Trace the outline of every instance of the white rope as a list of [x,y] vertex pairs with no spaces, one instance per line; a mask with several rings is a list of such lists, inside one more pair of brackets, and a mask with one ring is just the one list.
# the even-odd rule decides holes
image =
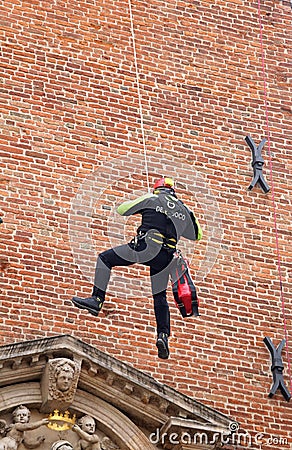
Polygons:
[[129,0],[129,9],[131,25],[131,30],[133,45],[133,52],[135,65],[136,75],[137,90],[139,105],[139,109],[141,124],[141,130],[143,145],[144,153],[145,167],[147,179],[147,182],[148,192],[150,192],[149,173],[148,169],[147,154],[145,137],[144,126],[143,115],[141,97],[140,90],[139,75],[137,59],[136,48],[135,34],[134,30],[133,17],[132,11],[131,0]]

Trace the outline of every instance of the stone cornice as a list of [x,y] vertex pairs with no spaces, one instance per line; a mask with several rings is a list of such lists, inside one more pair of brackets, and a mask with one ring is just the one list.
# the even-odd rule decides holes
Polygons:
[[55,358],[69,358],[80,366],[80,372],[77,389],[79,393],[87,392],[104,401],[121,411],[144,429],[147,423],[148,430],[160,429],[163,433],[171,433],[179,429],[191,432],[206,430],[204,432],[230,434],[230,424],[235,422],[223,414],[157,381],[152,377],[105,353],[69,335],[59,335],[53,337],[12,344],[1,347],[0,362],[0,387],[34,381],[41,381],[47,363]]

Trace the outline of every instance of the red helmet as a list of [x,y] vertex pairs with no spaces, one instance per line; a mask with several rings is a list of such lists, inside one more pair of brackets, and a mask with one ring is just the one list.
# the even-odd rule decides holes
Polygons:
[[174,183],[173,179],[167,177],[163,177],[156,181],[153,188],[155,190],[162,187],[165,187],[174,189]]

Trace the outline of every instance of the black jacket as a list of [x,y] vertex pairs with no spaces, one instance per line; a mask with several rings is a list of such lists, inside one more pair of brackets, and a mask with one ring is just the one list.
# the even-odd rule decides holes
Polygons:
[[181,236],[191,240],[200,240],[202,237],[202,231],[198,221],[192,212],[184,205],[182,201],[178,199],[172,189],[164,188],[159,190],[159,194],[146,194],[132,201],[128,201],[123,203],[117,208],[117,212],[121,215],[128,216],[135,214],[142,214],[142,222],[138,229],[138,233],[144,233],[153,229],[157,230],[167,239],[173,238],[178,242]]

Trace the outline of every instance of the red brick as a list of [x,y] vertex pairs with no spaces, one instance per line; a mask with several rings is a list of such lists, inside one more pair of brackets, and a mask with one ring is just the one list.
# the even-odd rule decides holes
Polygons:
[[[252,178],[251,153],[243,139],[249,133],[258,144],[267,135],[260,35],[257,3],[243,4],[240,0],[187,2],[147,1],[133,2],[133,14],[150,183],[167,168],[184,183],[191,185],[192,193],[180,187],[177,192],[196,211],[204,230],[204,239],[195,246],[191,268],[195,278],[198,267],[205,258],[211,231],[208,227],[208,214],[211,204],[199,197],[207,184],[220,212],[222,239],[218,238],[218,254],[211,271],[197,285],[201,306],[201,317],[182,320],[168,291],[172,316],[171,359],[165,363],[157,360],[155,344],[155,324],[147,270],[139,267],[114,272],[106,305],[98,320],[71,307],[72,294],[87,295],[91,290],[91,282],[74,257],[68,233],[69,213],[78,190],[93,173],[96,184],[91,194],[96,196],[90,227],[92,258],[118,240],[131,239],[137,223],[129,220],[125,228],[117,225],[111,211],[101,206],[115,206],[126,197],[147,189],[128,2],[119,0],[114,2],[81,0],[76,7],[64,1],[52,6],[50,2],[22,2],[11,0],[3,5],[1,16],[0,152],[1,156],[0,182],[1,224],[1,309],[3,320],[0,333],[2,344],[48,336],[66,331],[150,374],[159,380],[235,418],[244,430],[291,439],[285,448],[291,447],[292,419],[291,407],[278,393],[272,400],[267,397],[271,383],[270,356],[263,343],[264,336],[270,336],[276,345],[285,336],[284,318],[289,336],[291,332],[291,151],[291,9],[288,2],[261,2],[271,156],[267,142],[263,150],[265,162],[263,173],[274,192],[264,195],[258,187],[249,192],[247,188]],[[274,212],[277,220],[285,319],[283,313],[275,233]],[[290,385],[287,354],[283,353],[285,364],[285,381]],[[86,247],[79,255],[89,258]]]

